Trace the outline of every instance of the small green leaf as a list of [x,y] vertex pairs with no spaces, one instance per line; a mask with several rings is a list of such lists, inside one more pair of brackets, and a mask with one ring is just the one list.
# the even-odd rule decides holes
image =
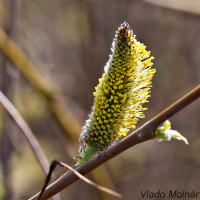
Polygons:
[[187,145],[189,144],[186,138],[181,135],[178,131],[174,130],[171,129],[171,125],[170,121],[166,120],[163,125],[157,128],[156,133],[156,139],[158,139],[160,141],[167,140],[165,141],[169,141],[172,139],[170,138],[174,138],[180,140],[181,140],[187,144]]

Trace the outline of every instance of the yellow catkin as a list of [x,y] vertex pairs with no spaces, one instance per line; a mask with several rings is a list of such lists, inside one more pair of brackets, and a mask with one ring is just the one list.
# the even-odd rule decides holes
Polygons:
[[151,80],[156,70],[151,68],[154,57],[150,56],[150,51],[147,51],[145,45],[136,40],[135,36],[130,28],[128,23],[125,22],[119,27],[112,45],[112,53],[105,67],[104,73],[101,79],[99,79],[99,83],[97,87],[95,87],[94,97],[94,105],[91,113],[83,128],[80,138],[80,157],[82,157],[88,146],[97,152],[104,151],[105,149],[119,138],[126,136],[130,128],[134,129],[139,117],[140,118],[144,117],[143,111],[147,109],[142,107],[143,103],[146,103],[149,96],[151,86]]

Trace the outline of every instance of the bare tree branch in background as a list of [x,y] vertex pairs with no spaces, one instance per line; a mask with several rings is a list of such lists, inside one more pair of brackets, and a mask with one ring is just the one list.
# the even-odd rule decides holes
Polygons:
[[122,195],[109,189],[99,185],[93,182],[82,175],[74,169],[68,165],[55,159],[56,160],[53,160],[51,164],[49,169],[49,173],[46,178],[44,185],[38,197],[38,200],[39,200],[46,188],[51,178],[52,173],[56,167],[58,165],[62,167],[64,167],[69,170],[73,172],[76,176],[86,183],[94,187],[111,195],[118,198],[122,198]]
[[[171,117],[179,111],[197,99],[200,95],[200,85],[199,85],[180,99],[164,110],[152,119],[139,128],[128,136],[116,144],[112,146],[107,150],[101,153],[76,169],[76,170],[83,175],[85,175],[99,166],[133,146],[151,139],[155,138],[156,134],[155,133],[156,128],[162,123]],[[45,190],[41,198],[41,200],[47,199],[59,192],[73,183],[79,179],[73,172],[67,172]],[[37,194],[29,200],[36,200],[39,194]]]
[[[0,142],[1,144],[1,154],[1,161],[3,176],[3,182],[5,190],[4,199],[10,199],[12,196],[12,187],[10,183],[11,179],[10,174],[10,160],[13,153],[13,145],[10,138],[9,132],[11,132],[11,128],[9,125],[9,119],[6,114],[7,113],[3,113],[3,118],[4,124],[2,128],[2,133]],[[10,38],[13,38],[15,30],[16,25],[17,9],[17,0],[9,0],[8,2],[7,0],[8,7],[8,11],[9,11],[7,16],[2,17],[4,21],[4,26],[5,30]],[[8,96],[10,87],[12,84],[12,80],[8,69],[10,69],[10,63],[6,56],[2,55],[1,63],[2,67],[1,80],[1,89],[6,96]],[[1,10],[3,9],[5,13],[3,14],[6,14],[6,9],[2,3],[1,4]],[[6,20],[6,17],[10,19]]]
[[[59,90],[56,84],[49,81],[44,78],[37,69],[34,65],[24,53],[8,36],[3,29],[0,28],[0,48],[3,52],[10,60],[22,73],[31,84],[44,95],[47,97],[49,104],[51,109],[55,115],[58,122],[63,127],[65,131],[73,142],[75,145],[78,141],[79,135],[81,131],[81,127],[79,123],[76,119],[66,103],[63,96]],[[105,174],[105,178],[112,186],[112,190],[114,187],[112,181],[106,168],[102,166],[102,169],[97,169]],[[103,180],[98,177],[95,171],[93,173],[97,183],[102,185]]]
[[77,139],[81,130],[81,127],[68,108],[59,90],[55,84],[51,82],[46,80],[40,73],[37,69],[24,53],[18,47],[7,35],[0,27],[0,48],[3,52],[10,60],[23,74],[32,85],[44,95],[47,97],[52,110],[56,116],[59,122],[67,133],[68,133],[70,137],[73,141],[77,141]]
[[0,102],[7,111],[23,134],[25,138],[30,146],[33,152],[41,167],[45,174],[48,174],[49,165],[48,161],[39,144],[33,134],[31,130],[18,112],[8,99],[4,96],[4,95],[0,90]]

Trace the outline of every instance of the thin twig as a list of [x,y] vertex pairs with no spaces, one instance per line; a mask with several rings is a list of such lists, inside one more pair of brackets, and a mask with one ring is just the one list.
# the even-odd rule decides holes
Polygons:
[[118,198],[122,198],[122,195],[116,192],[104,187],[97,184],[88,179],[82,175],[74,169],[65,163],[59,161],[55,159],[56,160],[53,160],[50,166],[49,173],[46,178],[45,183],[42,189],[38,198],[38,200],[40,200],[44,191],[48,184],[50,180],[51,176],[52,173],[57,165],[62,166],[60,167],[64,167],[71,171],[79,178],[88,184],[89,184],[94,187],[111,195]]
[[[107,150],[101,153],[84,164],[76,169],[80,174],[84,175],[88,173],[109,160],[131,147],[143,142],[155,138],[155,131],[158,126],[166,120],[188,105],[199,97],[200,97],[200,85],[199,85],[184,96],[166,109],[149,121],[128,136],[116,144],[112,146]],[[41,199],[42,200],[48,199],[52,196],[70,185],[79,179],[73,172],[67,172],[53,183],[45,190]],[[38,196],[37,193],[34,197],[30,198],[30,200],[36,200]]]
[[104,187],[97,184],[86,178],[77,171],[68,165],[62,162],[59,162],[60,165],[65,167],[72,171],[75,175],[79,177],[80,179],[96,188],[105,192],[109,194],[118,198],[122,198],[122,195],[116,192]]
[[16,124],[22,132],[25,138],[29,144],[34,154],[40,165],[45,173],[46,174],[48,174],[49,165],[48,161],[39,144],[33,134],[31,130],[28,126],[24,120],[12,104],[0,90],[0,102],[6,110],[7,110],[9,114],[15,122]]

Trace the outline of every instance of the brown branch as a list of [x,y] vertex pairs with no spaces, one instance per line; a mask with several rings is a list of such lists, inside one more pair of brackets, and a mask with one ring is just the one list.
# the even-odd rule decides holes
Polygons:
[[83,181],[92,186],[113,196],[118,198],[122,198],[122,195],[116,192],[104,187],[97,184],[88,179],[82,175],[77,171],[70,166],[65,163],[61,162],[56,159],[54,160],[53,160],[51,164],[49,169],[49,173],[46,178],[44,185],[38,197],[38,200],[40,200],[40,199],[48,184],[50,180],[52,172],[54,171],[57,165],[62,166],[60,167],[64,167],[71,171],[79,178]]
[[30,146],[35,156],[39,163],[45,174],[48,174],[49,165],[48,161],[43,152],[39,144],[33,134],[31,130],[28,126],[24,120],[12,104],[0,90],[0,102],[7,111],[23,134],[25,138]]
[[88,184],[92,185],[94,187],[107,193],[118,198],[122,198],[122,195],[109,189],[99,185],[86,178],[77,171],[68,165],[62,162],[59,162],[59,165],[63,166],[67,168],[75,174],[75,175]]
[[[200,85],[199,85],[184,96],[166,109],[153,118],[128,136],[119,142],[115,145],[112,146],[107,150],[101,153],[97,156],[76,169],[77,171],[83,175],[84,175],[90,172],[96,168],[114,157],[131,147],[143,142],[154,138],[155,136],[155,131],[158,126],[166,120],[188,105],[199,97],[200,97]],[[40,200],[44,200],[49,198],[55,194],[59,192],[73,183],[79,179],[78,177],[73,174],[73,172],[67,172],[56,181],[49,186],[44,192]],[[36,200],[38,196],[38,194],[37,194],[33,197],[29,199],[31,200]]]

